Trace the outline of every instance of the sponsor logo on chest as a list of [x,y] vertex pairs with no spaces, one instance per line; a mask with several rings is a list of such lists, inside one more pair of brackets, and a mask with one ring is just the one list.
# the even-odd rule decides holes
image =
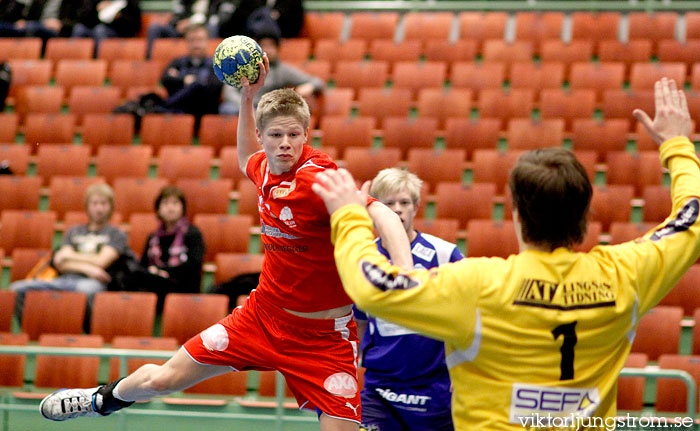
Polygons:
[[429,248],[419,243],[416,243],[412,250],[412,254],[416,256],[425,261],[430,262],[436,254],[435,250]]

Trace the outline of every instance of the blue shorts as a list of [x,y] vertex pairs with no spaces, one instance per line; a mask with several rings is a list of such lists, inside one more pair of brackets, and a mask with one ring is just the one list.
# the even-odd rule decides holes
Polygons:
[[385,386],[365,386],[361,393],[362,409],[362,425],[361,430],[374,431],[454,431],[451,414],[451,395],[449,382],[440,381],[432,384],[399,389]]

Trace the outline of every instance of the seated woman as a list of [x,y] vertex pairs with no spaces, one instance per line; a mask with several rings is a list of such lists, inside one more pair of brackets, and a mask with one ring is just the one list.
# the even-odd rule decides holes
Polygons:
[[158,296],[158,311],[162,310],[165,295],[172,292],[181,293],[199,293],[200,289],[202,265],[205,252],[205,246],[202,234],[198,228],[190,223],[185,216],[186,206],[185,196],[179,188],[172,186],[165,186],[160,192],[155,201],[155,209],[161,224],[157,230],[149,235],[141,259],[142,270],[135,274],[133,285],[135,289],[155,292]]

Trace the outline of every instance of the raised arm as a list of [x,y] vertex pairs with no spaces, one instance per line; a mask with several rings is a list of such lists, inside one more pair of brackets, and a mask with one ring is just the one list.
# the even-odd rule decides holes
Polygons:
[[376,201],[370,204],[367,209],[379,234],[382,239],[382,243],[391,257],[393,263],[405,270],[409,270],[413,268],[413,263],[410,245],[404,228],[398,215],[380,202]]
[[241,78],[242,83],[240,109],[238,121],[237,136],[237,150],[239,162],[239,168],[245,174],[247,162],[250,156],[259,150],[257,139],[253,102],[255,94],[261,89],[264,84],[265,78],[269,69],[269,61],[266,54],[263,54],[263,62],[259,62],[260,68],[260,74],[258,79],[254,84],[250,84],[245,77]]

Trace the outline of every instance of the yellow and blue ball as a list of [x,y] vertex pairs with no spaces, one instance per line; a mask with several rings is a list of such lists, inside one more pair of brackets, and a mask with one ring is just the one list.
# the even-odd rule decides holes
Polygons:
[[237,35],[226,38],[220,43],[215,52],[213,59],[213,64],[214,72],[218,79],[227,84],[241,89],[241,79],[244,75],[250,83],[255,83],[259,78],[260,68],[258,63],[262,61],[262,49],[256,41],[249,37],[240,35]]

